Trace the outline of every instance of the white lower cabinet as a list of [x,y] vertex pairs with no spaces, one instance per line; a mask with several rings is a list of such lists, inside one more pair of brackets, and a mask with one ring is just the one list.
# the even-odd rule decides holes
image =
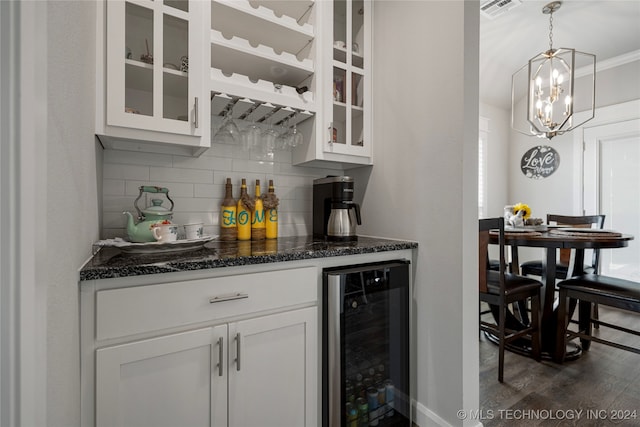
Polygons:
[[313,307],[305,309],[238,322],[229,325],[229,340],[231,344],[229,355],[229,427],[258,427],[311,426],[318,425],[317,402],[317,309]]
[[[209,426],[256,427],[319,426],[319,420],[317,271],[314,267],[141,286],[101,289],[98,282],[84,296],[82,310],[86,319],[85,374],[86,390],[95,389],[94,404],[83,408],[90,419],[93,406],[97,427],[176,427]],[[95,383],[92,387],[91,358],[95,354]],[[95,328],[89,323],[96,318]]]
[[[226,366],[220,378],[217,365],[220,359],[218,337],[226,337],[227,325],[212,327],[99,349],[96,353],[96,425],[101,427],[114,426],[194,426],[225,426],[227,418],[226,407],[227,395]],[[221,354],[226,362],[226,353]]]

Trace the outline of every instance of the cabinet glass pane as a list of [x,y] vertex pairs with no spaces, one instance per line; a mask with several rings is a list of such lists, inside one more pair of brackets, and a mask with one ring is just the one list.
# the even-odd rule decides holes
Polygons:
[[347,13],[347,1],[343,0],[334,1],[334,21],[333,29],[334,51],[334,60],[346,63],[346,59],[347,25],[346,17]]
[[178,9],[187,12],[189,11],[189,0],[164,0],[164,4],[170,7]]
[[183,121],[188,121],[188,112],[189,107],[188,102],[188,82],[186,77],[165,72],[163,82],[163,118],[175,119]]
[[363,135],[363,111],[360,109],[353,109],[351,116],[352,121],[351,130],[351,145],[356,146],[364,146]]
[[346,144],[346,106],[345,102],[346,90],[346,70],[340,68],[334,67],[333,72],[333,126],[331,140],[335,143]]
[[364,76],[356,73],[352,73],[351,98],[351,133],[350,144],[356,146],[364,146],[363,136],[363,95],[362,90],[364,82]]
[[153,116],[153,70],[151,66],[143,67],[141,63],[134,61],[128,61],[125,65],[125,112],[135,114],[140,114],[149,116]]
[[125,40],[125,77],[125,112],[153,116],[153,35],[154,27],[152,10],[129,3],[126,5]]
[[362,68],[364,67],[363,52],[365,51],[364,38],[364,18],[365,6],[363,0],[354,0],[352,3],[352,44],[351,48],[352,56],[352,64],[357,67]]
[[163,20],[163,113],[163,118],[175,119],[188,121],[188,65],[189,27],[188,22],[182,19],[164,13]]
[[333,78],[333,101],[342,103],[346,102],[346,94],[345,90],[346,78],[346,71],[342,69],[334,67]]

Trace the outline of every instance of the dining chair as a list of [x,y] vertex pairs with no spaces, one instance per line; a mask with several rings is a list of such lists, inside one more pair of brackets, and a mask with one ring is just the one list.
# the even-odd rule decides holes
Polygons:
[[[593,317],[591,306],[597,304],[613,307],[619,310],[640,314],[640,283],[629,280],[597,274],[587,274],[580,276],[576,276],[559,283],[558,326],[557,331],[555,361],[559,363],[563,362],[565,355],[567,341],[574,338],[580,338],[583,352],[589,350],[591,340],[592,341],[640,354],[640,346],[629,346],[620,341],[621,333],[613,334],[607,340],[601,332],[596,336],[592,335],[592,326],[601,325],[614,330],[640,337],[640,329],[636,328],[631,329],[614,323],[602,321]],[[579,301],[578,324],[578,329],[569,329],[570,324],[575,322],[571,320],[573,312],[571,301]]]
[[[547,225],[561,225],[579,228],[591,228],[602,229],[604,225],[605,215],[572,216],[553,214],[547,214]],[[564,280],[569,278],[574,274],[570,271],[572,250],[570,249],[560,249],[559,254],[559,260],[556,265],[556,280]],[[527,276],[542,276],[543,268],[543,264],[542,260],[523,262],[520,266],[521,274]],[[594,249],[592,255],[591,263],[583,265],[583,274],[599,274],[599,269],[600,249]],[[599,316],[598,309],[598,303],[593,303],[593,318],[597,320]],[[596,322],[596,330],[599,326]]]
[[[499,382],[503,382],[504,365],[504,353],[506,344],[518,338],[528,337],[531,341],[531,353],[535,360],[540,361],[540,291],[542,284],[535,279],[506,272],[504,224],[504,218],[500,217],[479,220],[479,301],[484,302],[494,307],[494,316],[497,322],[479,321],[480,331],[494,335],[498,339],[499,347],[499,355],[498,378]],[[524,301],[531,299],[532,314],[530,324],[518,331],[507,326],[507,313],[508,305],[520,301]],[[489,255],[490,233],[498,234],[498,257],[499,267],[498,271],[489,269]]]

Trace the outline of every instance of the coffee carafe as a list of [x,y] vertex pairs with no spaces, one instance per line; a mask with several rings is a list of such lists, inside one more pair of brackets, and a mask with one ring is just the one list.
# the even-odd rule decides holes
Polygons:
[[361,225],[360,206],[353,201],[354,191],[354,182],[352,177],[343,176],[314,179],[314,217],[313,221],[315,237],[322,237],[332,241],[350,241],[357,240],[356,225]]

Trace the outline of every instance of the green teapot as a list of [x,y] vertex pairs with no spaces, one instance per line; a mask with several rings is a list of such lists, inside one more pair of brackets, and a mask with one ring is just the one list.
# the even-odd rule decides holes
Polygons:
[[[134,206],[137,212],[137,218],[139,222],[135,224],[133,215],[129,212],[123,212],[127,217],[127,233],[130,241],[139,243],[148,242],[155,242],[156,240],[153,234],[153,225],[160,223],[171,223],[174,204],[173,200],[169,196],[169,191],[167,188],[154,186],[139,186],[140,193],[134,202]],[[144,192],[159,194],[165,194],[167,199],[171,202],[171,208],[168,209],[162,206],[163,200],[155,198],[151,200],[152,206],[142,210],[138,207],[138,203]]]

